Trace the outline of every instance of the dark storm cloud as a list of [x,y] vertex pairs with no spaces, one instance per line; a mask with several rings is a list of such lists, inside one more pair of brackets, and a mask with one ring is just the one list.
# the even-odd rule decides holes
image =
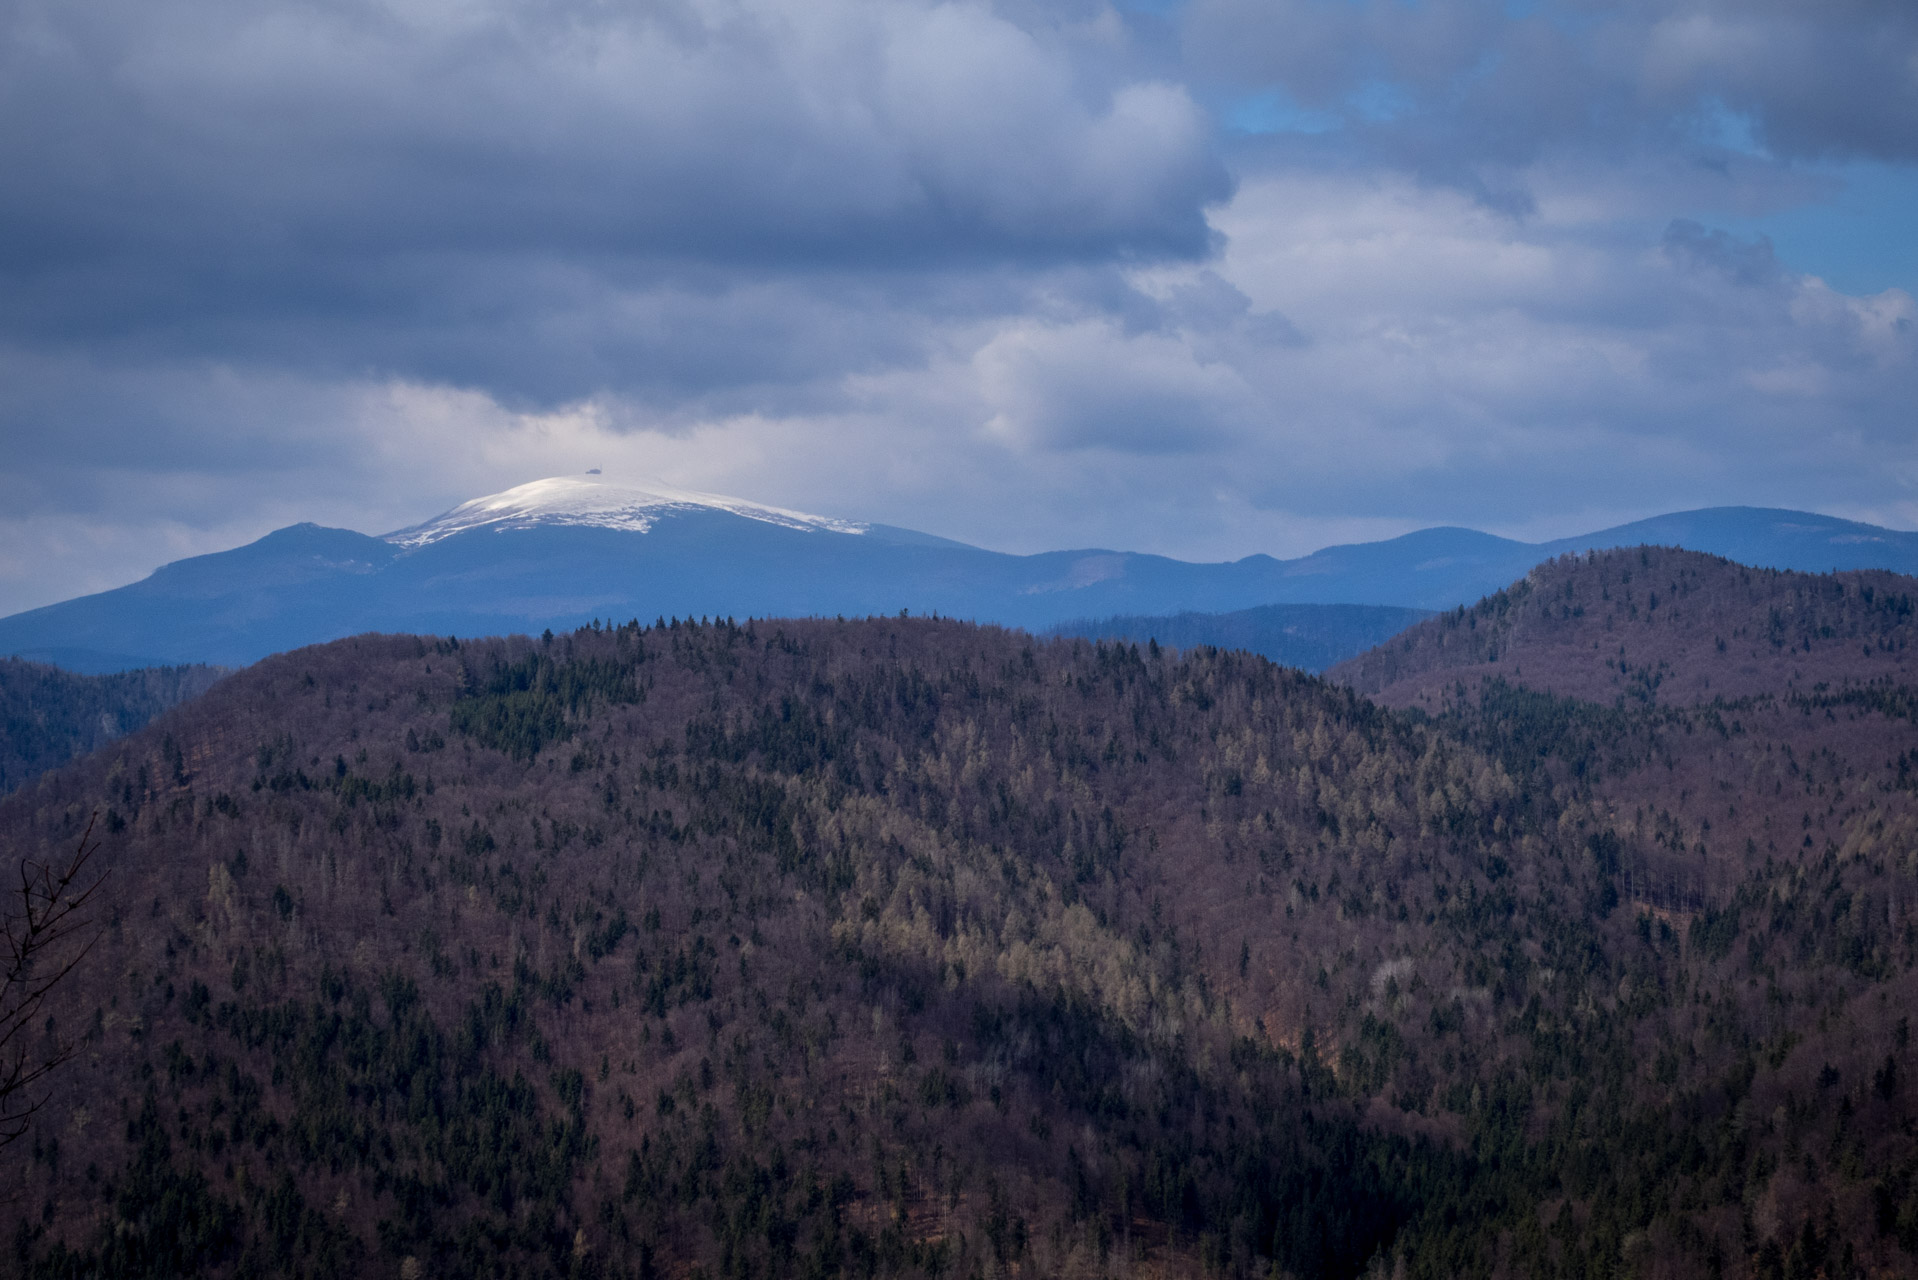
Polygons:
[[[980,7],[902,3],[422,3],[28,0],[0,19],[0,276],[6,284],[0,331],[17,342],[123,346],[137,355],[210,355],[309,366],[372,367],[538,396],[572,396],[674,370],[676,360],[643,360],[656,320],[624,303],[659,286],[690,300],[724,297],[744,272],[755,284],[789,273],[844,275],[1189,256],[1209,247],[1204,207],[1230,193],[1204,120],[1182,88],[1125,75],[1112,56],[1090,57],[1055,25],[1025,29]],[[732,374],[754,380],[755,335],[745,332]]]

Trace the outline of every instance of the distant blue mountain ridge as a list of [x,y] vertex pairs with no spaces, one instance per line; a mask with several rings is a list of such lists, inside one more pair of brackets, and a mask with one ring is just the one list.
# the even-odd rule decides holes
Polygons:
[[[168,564],[138,583],[0,619],[0,651],[89,672],[185,662],[237,666],[286,649],[369,631],[470,636],[572,628],[596,619],[894,614],[903,609],[1041,631],[1086,619],[1228,613],[1274,605],[1363,605],[1434,611],[1472,602],[1560,553],[1645,544],[1680,546],[1752,565],[1810,571],[1874,568],[1918,574],[1918,535],[1804,512],[1731,506],[1673,514],[1547,543],[1524,543],[1461,528],[1433,528],[1379,542],[1330,547],[1289,561],[1258,554],[1228,563],[1189,563],[1161,556],[1097,549],[1011,556],[908,530],[810,516],[737,500],[574,477],[543,481],[466,504],[421,526],[380,537],[301,523],[239,548]],[[1375,617],[1353,632],[1370,635]]]

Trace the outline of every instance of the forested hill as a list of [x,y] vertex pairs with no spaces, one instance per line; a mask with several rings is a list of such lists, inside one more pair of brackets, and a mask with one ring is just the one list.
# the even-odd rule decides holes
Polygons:
[[591,629],[543,642],[360,638],[267,659],[131,737],[0,802],[0,839],[42,858],[68,851],[97,811],[109,898],[103,936],[43,1030],[79,1049],[6,1167],[9,1256],[22,1275],[1299,1275],[1818,1275],[1908,1274],[1918,1263],[1918,1089],[1910,1084],[1918,793],[1881,773],[1831,796],[1831,841],[1750,857],[1736,881],[1689,904],[1646,894],[1649,843],[1619,826],[1593,781],[1621,763],[1568,730],[1546,746],[1378,708],[1348,691],[1243,654],[1055,641],[957,624],[904,620]]
[[1807,689],[1816,686],[1918,681],[1918,579],[1880,571],[1810,574],[1751,568],[1712,556],[1669,548],[1640,548],[1561,557],[1540,565],[1521,581],[1472,605],[1439,615],[1328,671],[1328,677],[1391,705],[1436,708],[1459,682],[1472,689],[1487,677],[1593,701],[1680,705]]
[[17,789],[34,777],[140,727],[166,709],[203,692],[225,673],[220,669],[201,666],[148,668],[107,675],[78,675],[53,666],[11,658],[0,658],[0,796]]
[[1556,559],[1474,606],[1439,615],[1326,674],[1383,703],[1431,712],[1456,736],[1496,755],[1509,768],[1570,789],[1602,812],[1622,841],[1622,876],[1635,895],[1660,908],[1691,912],[1722,905],[1796,861],[1849,848],[1882,796],[1918,786],[1918,618],[1918,579],[1877,572],[1810,574],[1762,570],[1682,550],[1645,547]]

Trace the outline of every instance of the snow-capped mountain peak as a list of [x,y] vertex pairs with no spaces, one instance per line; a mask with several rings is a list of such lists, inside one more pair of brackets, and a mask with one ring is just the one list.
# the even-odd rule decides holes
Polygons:
[[662,516],[697,510],[715,510],[800,531],[864,534],[868,525],[809,514],[730,497],[649,484],[643,486],[623,484],[590,474],[542,479],[464,503],[424,523],[384,535],[385,540],[407,549],[416,548],[471,530],[489,528],[497,531],[545,526],[582,526],[645,533]]

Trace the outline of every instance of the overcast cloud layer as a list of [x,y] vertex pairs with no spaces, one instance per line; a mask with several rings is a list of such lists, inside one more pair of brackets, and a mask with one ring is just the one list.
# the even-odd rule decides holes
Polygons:
[[1918,9],[1905,0],[1195,0],[1167,5],[869,0],[13,0],[0,15],[0,614],[60,599],[306,518],[378,533],[515,482],[590,467],[1022,550],[1101,544],[1204,558],[1287,553],[1444,522],[1545,538],[1686,506],[1752,502],[1918,526],[1918,320],[1910,227],[1918,224]]

